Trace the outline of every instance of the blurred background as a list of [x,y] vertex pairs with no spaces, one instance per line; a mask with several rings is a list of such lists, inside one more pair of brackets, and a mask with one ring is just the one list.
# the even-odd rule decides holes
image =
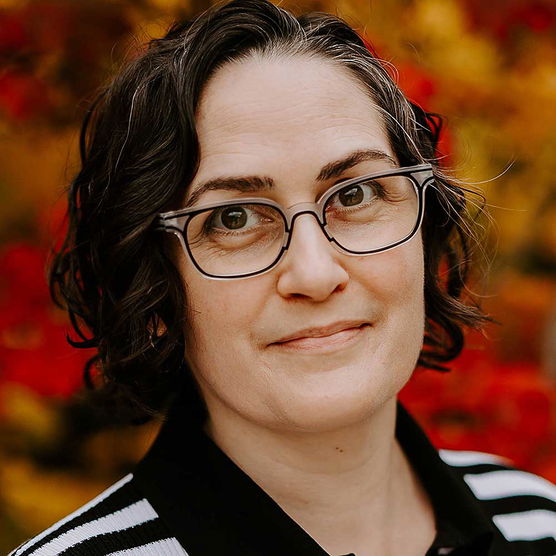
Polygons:
[[[468,334],[468,347],[447,374],[419,370],[401,396],[439,447],[488,451],[506,456],[518,466],[556,481],[556,2],[551,0],[302,0],[280,4],[297,11],[322,10],[342,15],[368,39],[380,56],[397,67],[399,83],[412,100],[447,117],[441,148],[448,164],[487,196],[493,221],[482,242],[489,260],[473,287],[485,309],[501,324],[488,326],[485,334]],[[113,426],[86,404],[80,389],[83,363],[92,354],[70,348],[64,338],[69,329],[67,318],[49,299],[43,271],[49,248],[59,239],[65,208],[63,190],[77,169],[77,140],[80,121],[96,90],[127,60],[137,55],[147,39],[162,35],[172,19],[192,16],[210,6],[210,0],[0,0],[0,554],[87,501],[128,470],[144,452],[156,433],[157,423],[136,427]]]

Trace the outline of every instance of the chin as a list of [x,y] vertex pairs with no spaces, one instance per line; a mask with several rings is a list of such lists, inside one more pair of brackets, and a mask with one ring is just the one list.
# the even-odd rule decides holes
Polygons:
[[272,406],[273,423],[269,424],[269,428],[301,432],[330,432],[363,423],[371,419],[374,413],[390,401],[396,399],[397,389],[393,388],[352,388],[348,390],[344,389],[331,392],[323,389],[319,391],[314,389],[301,396],[298,392],[288,397],[286,402],[277,402]]

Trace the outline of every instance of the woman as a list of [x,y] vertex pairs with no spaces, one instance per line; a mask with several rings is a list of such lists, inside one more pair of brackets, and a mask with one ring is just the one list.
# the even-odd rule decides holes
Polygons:
[[[56,554],[275,555],[555,555],[555,488],[538,477],[504,467],[494,455],[436,451],[395,397],[419,364],[439,369],[463,349],[462,325],[479,326],[486,318],[459,298],[465,282],[469,236],[463,191],[442,173],[435,159],[438,121],[405,99],[382,65],[353,30],[333,16],[315,14],[297,18],[263,0],[236,0],[173,29],[121,72],[99,97],[83,127],[82,168],[70,187],[70,231],[52,269],[52,293],[67,306],[82,345],[99,349],[89,379],[144,416],[170,407],[161,435],[135,471],[72,515],[13,552],[16,556]],[[441,264],[451,269],[445,279],[439,275]]]

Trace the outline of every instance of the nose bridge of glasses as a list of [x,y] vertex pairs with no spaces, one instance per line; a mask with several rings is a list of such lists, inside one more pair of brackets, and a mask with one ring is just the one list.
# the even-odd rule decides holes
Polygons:
[[313,214],[322,228],[324,225],[322,210],[318,203],[310,202],[300,202],[288,207],[285,211],[286,220],[288,229],[291,232],[295,220],[300,216],[304,214]]

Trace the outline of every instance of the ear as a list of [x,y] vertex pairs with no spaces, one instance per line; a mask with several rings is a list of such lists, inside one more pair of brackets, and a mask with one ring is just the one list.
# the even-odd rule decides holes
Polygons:
[[154,348],[154,340],[164,335],[168,329],[158,314],[154,313],[149,320],[147,325],[147,329],[149,333],[149,337],[152,345]]

